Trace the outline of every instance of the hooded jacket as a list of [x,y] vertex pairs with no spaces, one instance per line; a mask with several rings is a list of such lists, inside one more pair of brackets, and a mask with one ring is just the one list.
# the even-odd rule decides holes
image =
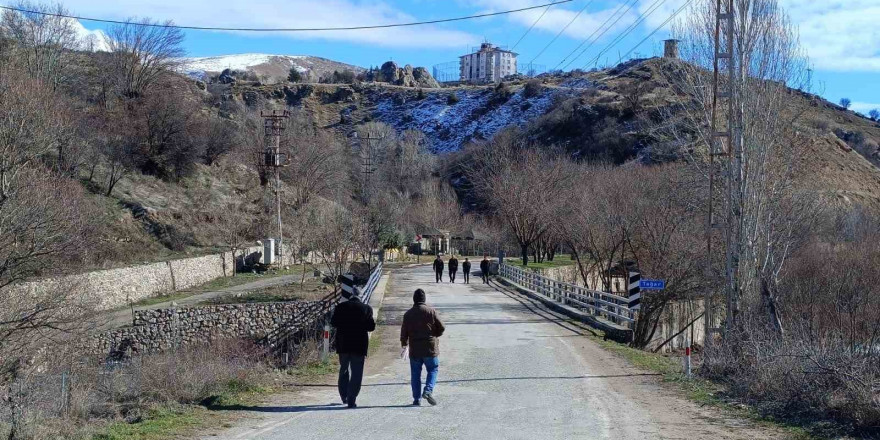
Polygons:
[[438,256],[438,258],[434,260],[433,265],[435,272],[439,272],[442,273],[444,268],[444,264],[442,260]]
[[405,313],[401,327],[401,345],[409,347],[409,354],[411,358],[437,357],[439,353],[439,337],[443,335],[445,328],[435,310],[425,304],[426,299],[423,292],[415,292],[413,307]]

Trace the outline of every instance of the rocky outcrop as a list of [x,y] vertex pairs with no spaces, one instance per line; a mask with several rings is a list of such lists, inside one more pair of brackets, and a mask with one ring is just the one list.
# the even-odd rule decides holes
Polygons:
[[422,67],[413,68],[410,64],[400,68],[394,61],[388,61],[381,66],[380,71],[380,81],[406,87],[433,88],[440,88],[440,84],[433,78],[426,68]]

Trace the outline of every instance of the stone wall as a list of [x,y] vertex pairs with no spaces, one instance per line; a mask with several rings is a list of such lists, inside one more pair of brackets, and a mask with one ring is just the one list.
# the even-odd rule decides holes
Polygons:
[[99,308],[104,310],[118,308],[144,299],[161,295],[199,285],[220,277],[233,275],[233,268],[239,269],[260,260],[262,253],[262,247],[251,247],[236,252],[235,262],[230,251],[211,255],[92,272],[25,283],[11,287],[21,295],[35,296],[39,292],[45,292],[57,289],[79,289],[93,296]]
[[324,315],[330,306],[328,301],[298,301],[296,302],[238,304],[159,309],[135,311],[133,325],[96,335],[88,343],[90,352],[105,355],[122,355],[160,351],[181,345],[207,343],[216,339],[244,338],[270,343],[291,331],[295,331],[313,323]]

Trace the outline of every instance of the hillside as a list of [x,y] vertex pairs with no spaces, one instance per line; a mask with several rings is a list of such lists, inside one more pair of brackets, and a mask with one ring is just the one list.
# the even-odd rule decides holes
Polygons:
[[278,55],[253,53],[189,58],[182,59],[181,71],[194,79],[205,80],[208,76],[218,74],[227,69],[252,72],[263,81],[273,83],[286,81],[290,69],[295,68],[307,78],[311,78],[315,81],[325,75],[337,71],[349,70],[355,73],[359,73],[365,70],[363,68],[315,56]]

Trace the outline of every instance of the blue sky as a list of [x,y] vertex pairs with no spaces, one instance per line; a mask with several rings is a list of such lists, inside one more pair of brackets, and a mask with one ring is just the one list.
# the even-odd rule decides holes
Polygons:
[[[185,47],[190,57],[243,53],[265,53],[318,56],[367,67],[392,59],[401,64],[427,66],[455,60],[469,48],[487,39],[495,44],[513,46],[544,10],[538,9],[505,16],[429,26],[375,30],[317,33],[255,34],[223,32],[187,31]],[[549,2],[545,0],[389,0],[383,1],[361,0],[142,0],[138,1],[66,0],[63,4],[79,15],[115,19],[135,16],[174,20],[178,24],[203,26],[246,27],[317,27],[377,24],[434,19],[519,8]],[[865,112],[880,105],[880,0],[779,0],[801,32],[801,41],[814,66],[814,89],[833,102],[847,96],[854,102],[853,109]],[[576,0],[569,3],[552,7],[515,49],[521,64],[530,61],[553,68],[618,10],[627,13],[568,68],[589,67],[600,51],[610,47],[599,59],[599,64],[615,62],[670,16],[686,0],[667,0],[626,38],[612,47],[608,44],[655,4],[655,0]],[[665,28],[634,50],[633,55],[649,56],[660,54],[661,40],[670,36]],[[535,57],[586,5],[585,10],[542,55]],[[96,23],[82,22],[87,29],[100,29]]]

